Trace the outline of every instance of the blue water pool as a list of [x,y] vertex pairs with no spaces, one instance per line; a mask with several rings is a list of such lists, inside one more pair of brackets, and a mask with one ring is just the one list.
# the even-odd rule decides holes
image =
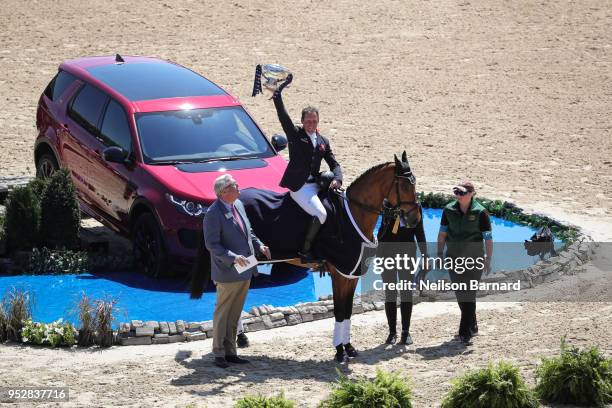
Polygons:
[[[189,299],[188,281],[182,280],[154,280],[133,272],[116,272],[104,274],[90,274],[51,276],[0,276],[0,295],[12,287],[27,289],[34,297],[33,317],[37,321],[49,322],[61,318],[74,322],[76,318],[75,306],[83,292],[91,299],[112,298],[117,299],[117,321],[139,320],[175,321],[181,319],[187,321],[200,321],[212,319],[215,297],[214,289],[210,288],[199,301]],[[284,275],[261,276],[253,280],[246,302],[245,311],[255,305],[268,304],[276,306],[287,306],[301,302],[316,301],[318,297],[331,294],[331,281],[328,276],[321,278],[318,273],[308,273],[298,268],[289,267]],[[501,242],[516,243],[512,245],[506,245],[494,254],[493,271],[521,269],[537,262],[540,258],[528,256],[520,244],[534,233],[535,229],[492,217],[494,239],[496,243]],[[442,209],[424,209],[424,225],[428,241],[436,241]]]

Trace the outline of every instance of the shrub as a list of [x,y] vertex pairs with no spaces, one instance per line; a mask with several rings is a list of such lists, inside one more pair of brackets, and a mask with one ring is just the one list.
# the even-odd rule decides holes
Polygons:
[[0,343],[1,343],[7,340],[7,315],[5,311],[4,304],[4,302],[0,302]]
[[52,248],[60,247],[73,248],[77,247],[79,241],[78,236],[80,225],[80,211],[76,196],[75,189],[67,169],[61,169],[53,174],[50,178],[47,187],[44,191],[41,201],[41,237],[45,245]]
[[94,323],[94,314],[93,307],[88,298],[85,294],[83,294],[77,306],[78,313],[79,327],[78,345],[87,347],[93,345],[95,341],[94,330],[95,332]]
[[96,343],[101,347],[110,347],[113,343],[113,336],[112,323],[114,319],[114,311],[116,303],[116,300],[112,299],[106,300],[97,300],[94,302],[95,306],[94,311],[93,325],[96,332]]
[[13,252],[19,250],[28,250],[37,245],[39,234],[39,224],[41,208],[39,200],[29,186],[22,186],[16,188],[9,193],[6,208],[6,218],[4,228],[5,232],[5,236],[9,251]]
[[78,274],[88,269],[88,254],[82,251],[60,250],[51,250],[44,247],[40,249],[34,248],[31,254],[29,263],[27,267],[27,273],[32,274]]
[[66,346],[71,346],[75,344],[76,329],[69,323],[63,323],[62,318],[49,324],[34,322],[31,320],[25,321],[22,331],[22,341],[25,343],[29,343],[41,345],[42,344],[50,345],[51,347]]
[[76,344],[76,340],[77,336],[78,333],[76,329],[72,324],[68,322],[64,324],[64,330],[62,338],[62,345],[70,347]]
[[33,320],[29,320],[25,322],[21,332],[22,340],[25,343],[39,344],[43,344],[45,337],[46,325],[36,322],[31,321]]
[[465,374],[453,381],[453,387],[447,394],[442,403],[442,408],[525,408],[540,407],[534,392],[528,389],[518,369],[512,365],[502,361],[496,366],[490,364],[487,368]]
[[12,289],[5,297],[3,301],[6,318],[6,337],[10,340],[21,342],[21,334],[24,322],[31,320],[32,314],[32,301],[29,293],[24,290]]
[[292,408],[295,406],[295,402],[290,400],[285,399],[284,395],[282,393],[277,396],[267,397],[259,395],[257,396],[248,396],[238,400],[234,406],[234,408]]
[[543,358],[541,363],[536,372],[536,378],[537,382],[536,391],[541,398],[547,401],[565,404],[572,404],[586,406],[602,406],[612,402],[612,359],[604,357],[595,346],[587,350],[580,350],[576,347],[570,346],[562,338],[560,355],[551,359]]
[[39,200],[41,199],[47,187],[49,182],[49,178],[37,178],[39,177],[32,179],[28,184],[28,185]]
[[387,373],[377,369],[376,377],[372,380],[361,378],[354,381],[339,373],[339,377],[331,392],[330,396],[320,404],[320,408],[330,408],[351,407],[353,408],[368,407],[387,408],[385,407],[404,408],[412,408],[412,392],[407,382],[396,373]]

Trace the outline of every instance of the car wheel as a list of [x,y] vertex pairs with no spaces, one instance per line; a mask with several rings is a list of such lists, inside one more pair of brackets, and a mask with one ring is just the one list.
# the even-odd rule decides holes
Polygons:
[[49,177],[59,169],[59,166],[55,158],[51,153],[45,153],[41,155],[36,164],[36,176],[40,178],[45,178]]
[[132,238],[134,259],[137,269],[145,275],[155,278],[163,276],[166,271],[166,254],[160,229],[156,219],[151,213],[143,213],[137,219],[132,230]]

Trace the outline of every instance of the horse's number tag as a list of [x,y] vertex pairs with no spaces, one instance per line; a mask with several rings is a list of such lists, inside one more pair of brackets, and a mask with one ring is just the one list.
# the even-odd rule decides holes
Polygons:
[[397,234],[399,228],[400,222],[400,220],[399,215],[395,220],[394,227],[393,225],[392,232],[393,234]]

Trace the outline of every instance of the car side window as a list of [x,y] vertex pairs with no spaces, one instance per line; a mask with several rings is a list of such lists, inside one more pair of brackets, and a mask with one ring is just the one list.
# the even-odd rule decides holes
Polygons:
[[71,103],[69,109],[69,116],[86,129],[91,132],[94,136],[98,136],[97,128],[98,122],[103,108],[108,97],[107,95],[92,85],[86,84],[81,89]]
[[44,92],[47,97],[54,101],[58,99],[64,92],[76,79],[73,75],[65,71],[59,71],[58,73],[52,80],[47,87]]
[[131,134],[127,116],[124,110],[119,103],[111,99],[105,113],[101,128],[101,136],[104,143],[108,146],[117,146],[127,151],[131,151]]

